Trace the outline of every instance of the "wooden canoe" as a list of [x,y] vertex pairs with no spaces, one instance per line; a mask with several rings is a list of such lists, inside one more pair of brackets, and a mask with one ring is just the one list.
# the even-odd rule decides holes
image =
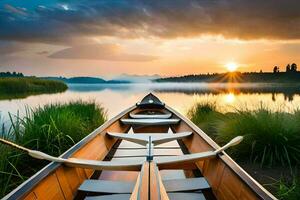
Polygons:
[[[43,199],[82,199],[93,200],[116,199],[164,199],[220,199],[224,200],[277,199],[250,176],[224,152],[215,153],[220,147],[199,128],[186,118],[160,101],[157,97],[150,93],[140,102],[122,112],[98,128],[60,156],[61,160],[65,159],[69,161],[77,160],[77,164],[68,163],[52,162],[3,198],[11,200],[20,199],[30,200]],[[88,163],[98,163],[97,169]],[[120,167],[115,167],[121,162]],[[87,164],[82,163],[85,159]]]

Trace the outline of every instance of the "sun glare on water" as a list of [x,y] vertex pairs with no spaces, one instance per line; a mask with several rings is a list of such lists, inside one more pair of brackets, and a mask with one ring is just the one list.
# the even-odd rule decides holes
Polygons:
[[238,66],[236,63],[232,62],[231,63],[227,63],[225,66],[229,72],[233,72],[237,70]]
[[232,104],[235,100],[236,98],[234,94],[232,93],[228,93],[230,94],[226,94],[224,97],[225,103],[230,104]]

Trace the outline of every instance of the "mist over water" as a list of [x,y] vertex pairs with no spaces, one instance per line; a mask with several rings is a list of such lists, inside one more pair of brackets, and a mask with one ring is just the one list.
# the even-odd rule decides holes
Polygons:
[[284,86],[260,84],[226,84],[186,83],[139,83],[137,84],[68,84],[69,88],[66,92],[53,94],[32,95],[22,99],[0,100],[0,108],[2,120],[7,122],[8,118],[8,112],[15,114],[19,113],[20,116],[24,116],[26,112],[26,107],[31,109],[51,103],[62,103],[81,99],[85,101],[95,101],[106,109],[109,119],[128,107],[133,105],[140,100],[151,91],[158,96],[162,101],[184,114],[197,102],[206,101],[215,102],[219,110],[223,112],[233,111],[237,109],[256,109],[262,106],[266,107],[272,110],[278,110],[290,112],[299,107],[300,103],[300,86]]

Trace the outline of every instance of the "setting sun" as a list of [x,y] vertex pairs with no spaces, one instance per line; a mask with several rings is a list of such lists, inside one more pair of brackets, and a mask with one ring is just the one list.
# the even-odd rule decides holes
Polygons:
[[232,62],[231,63],[227,63],[225,66],[229,72],[233,72],[237,70],[238,66],[236,63]]

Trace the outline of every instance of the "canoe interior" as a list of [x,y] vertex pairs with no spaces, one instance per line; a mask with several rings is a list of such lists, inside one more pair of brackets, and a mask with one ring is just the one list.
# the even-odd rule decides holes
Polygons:
[[[156,152],[159,156],[178,155],[182,154],[202,152],[218,148],[218,145],[214,142],[203,132],[188,120],[172,109],[167,107],[160,109],[141,109],[136,106],[129,108],[100,127],[61,156],[65,158],[70,157],[97,160],[126,159],[126,156],[136,156],[144,155],[145,148],[141,146],[128,142],[115,139],[105,134],[108,132],[129,133],[127,132],[142,133],[163,133],[172,132],[175,134],[181,132],[193,132],[193,135],[181,140],[171,142],[157,147]],[[87,179],[119,180],[132,181],[136,181],[139,175],[138,171],[96,171],[88,169],[74,168],[55,163],[51,163],[43,169],[9,194],[3,199],[24,199],[28,200],[41,199],[79,199],[84,198],[83,194],[78,193],[78,187]],[[211,193],[204,193],[207,199],[229,199],[234,200],[245,199],[273,199],[275,198],[236,164],[227,154],[224,153],[212,159],[196,162],[194,165],[182,166],[188,168],[185,170],[160,170],[159,173],[162,179],[167,179],[179,174],[185,178],[202,176],[205,177],[211,187]],[[176,125],[148,126],[135,126],[125,125],[121,123],[120,119],[127,119],[132,111],[135,113],[149,113],[162,114],[168,112],[172,113],[172,118],[181,118],[180,122]],[[131,148],[140,148],[139,151],[131,150]],[[147,194],[144,194],[146,199]]]

